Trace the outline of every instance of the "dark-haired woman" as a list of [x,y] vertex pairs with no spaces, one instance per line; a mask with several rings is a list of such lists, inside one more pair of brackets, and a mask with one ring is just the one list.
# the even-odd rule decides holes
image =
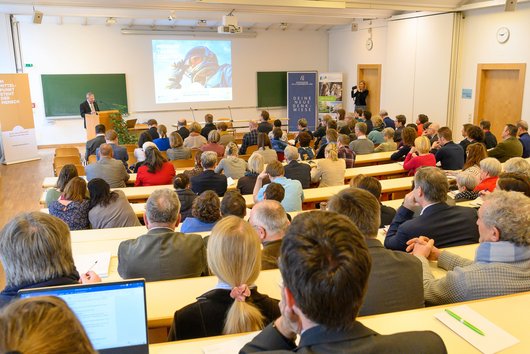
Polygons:
[[88,189],[91,197],[89,205],[90,209],[88,216],[92,229],[115,228],[120,227],[141,226],[141,225],[134,211],[123,192],[119,190],[111,192],[109,184],[101,178],[94,178],[88,184]]
[[137,161],[138,162],[142,162],[144,161],[146,157],[144,149],[144,143],[153,141],[149,131],[145,131],[140,134],[138,141],[138,146],[134,151],[134,155]]
[[166,160],[156,148],[150,147],[146,149],[146,159],[141,167],[138,168],[137,179],[136,177],[135,186],[150,186],[171,184],[175,175],[175,170],[172,164]]
[[192,217],[188,217],[181,225],[181,232],[186,233],[211,231],[212,229],[221,218],[220,209],[220,199],[214,191],[210,190],[207,190],[202,193],[193,201],[192,210]]
[[64,165],[59,174],[58,179],[54,188],[51,188],[46,191],[45,201],[47,207],[52,202],[58,200],[61,195],[64,191],[67,184],[71,179],[78,176],[78,172],[74,164],[68,164]]
[[186,174],[183,173],[176,175],[174,180],[173,185],[180,201],[181,205],[180,213],[182,222],[188,217],[192,217],[192,208],[193,202],[197,196],[191,189],[190,179]]

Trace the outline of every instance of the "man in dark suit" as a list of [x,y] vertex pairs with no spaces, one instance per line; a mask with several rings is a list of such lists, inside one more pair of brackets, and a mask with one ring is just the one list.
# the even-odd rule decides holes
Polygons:
[[208,136],[210,132],[210,131],[218,129],[217,128],[213,121],[214,118],[212,114],[206,114],[204,118],[206,123],[204,127],[203,127],[200,134],[208,140]]
[[147,202],[144,217],[148,233],[135,239],[123,241],[119,244],[118,255],[119,262],[118,269],[119,274],[123,279],[134,278],[144,278],[148,281],[156,281],[182,278],[197,277],[207,273],[206,250],[201,235],[185,234],[174,231],[180,220],[180,202],[175,192],[169,189],[158,189],[152,193]]
[[483,129],[484,133],[484,142],[488,150],[497,146],[497,140],[494,134],[490,131],[491,127],[491,123],[488,121],[483,120],[479,124],[482,129]]
[[[300,354],[369,353],[446,353],[445,345],[438,335],[431,331],[398,333],[391,335],[381,335],[363,325],[355,320],[362,303],[370,273],[371,263],[370,255],[363,236],[357,227],[347,217],[332,212],[315,211],[300,214],[294,219],[282,242],[280,261],[280,270],[283,281],[281,289],[282,299],[280,306],[281,316],[241,349],[240,353],[268,352],[275,353],[295,352]],[[294,341],[297,334],[301,335],[298,346]]]
[[100,178],[109,184],[110,188],[122,188],[126,187],[126,183],[130,177],[126,170],[126,169],[122,162],[113,158],[113,151],[111,145],[106,143],[99,146],[100,159],[96,163],[88,164],[85,168],[87,181],[90,181],[95,178]]
[[273,129],[273,125],[269,122],[270,117],[269,112],[265,110],[261,112],[260,118],[260,122],[257,129],[259,133],[264,133],[268,134]]
[[91,91],[86,94],[86,100],[80,104],[80,114],[83,119],[84,123],[84,127],[86,130],[86,124],[85,115],[88,114],[93,114],[99,111],[99,108],[94,95]]
[[181,136],[183,140],[187,138],[188,137],[190,133],[188,129],[187,128],[187,123],[186,119],[182,118],[181,117],[178,121],[178,128],[177,133]]
[[432,147],[434,154],[435,152],[436,161],[441,163],[441,168],[445,170],[458,170],[462,169],[465,161],[465,154],[463,149],[460,145],[453,143],[452,132],[449,127],[443,127],[438,130],[438,134],[439,140],[433,143]]
[[[113,158],[122,162],[127,169],[128,163],[129,156],[126,148],[118,145],[118,136],[115,130],[111,129],[105,133],[105,142],[111,145],[113,152]],[[100,159],[99,148],[95,150],[98,161]]]
[[217,164],[217,153],[210,151],[202,152],[201,159],[201,165],[203,168],[203,172],[198,175],[191,178],[192,191],[198,195],[207,190],[214,190],[220,197],[224,195],[227,189],[227,179],[225,175],[221,174],[217,174],[214,170]]
[[149,133],[151,136],[152,140],[158,139],[160,137],[158,133],[158,125],[157,120],[153,119],[149,119],[147,122],[148,129]]
[[308,164],[304,163],[298,163],[299,155],[297,148],[291,146],[287,146],[284,151],[284,156],[288,164],[284,166],[285,177],[294,180],[298,180],[302,184],[302,188],[306,189],[310,187],[311,179],[311,168]]
[[103,124],[99,124],[95,126],[96,137],[86,142],[86,146],[85,159],[87,162],[90,155],[95,155],[97,149],[101,144],[105,143],[105,133],[106,129],[104,125]]
[[[442,171],[434,167],[425,167],[418,169],[414,177],[414,189],[406,195],[403,204],[399,209],[387,232],[384,244],[386,248],[404,251],[406,250],[408,240],[420,236],[427,236],[435,240],[437,246],[442,248],[476,243],[479,239],[478,229],[476,224],[477,218],[476,210],[468,207],[450,206],[446,203],[449,186],[446,175]],[[414,213],[413,209],[418,205],[422,210],[419,217],[413,218]]]
[[356,225],[364,236],[372,259],[372,265],[365,298],[358,315],[362,316],[406,310],[424,307],[424,297],[422,267],[418,259],[402,252],[385,249],[377,237],[380,222],[379,217],[380,202],[369,192],[359,188],[348,188],[333,196],[328,203],[328,210],[333,211],[346,216]]

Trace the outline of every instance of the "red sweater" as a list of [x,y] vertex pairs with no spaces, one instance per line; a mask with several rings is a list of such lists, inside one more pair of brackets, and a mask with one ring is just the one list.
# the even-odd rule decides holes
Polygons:
[[486,190],[490,192],[493,192],[496,187],[496,183],[499,177],[495,177],[490,177],[483,180],[478,184],[474,190],[476,192]]
[[144,165],[144,166],[139,167],[135,183],[135,186],[146,186],[163,185],[172,184],[175,174],[175,170],[173,166],[170,162],[165,162],[162,166],[161,170],[154,173],[148,172],[148,167]]
[[406,157],[403,165],[404,169],[409,170],[409,176],[413,176],[418,168],[425,166],[436,166],[436,160],[434,155],[430,153],[423,155],[418,156],[414,155],[414,156],[409,152]]

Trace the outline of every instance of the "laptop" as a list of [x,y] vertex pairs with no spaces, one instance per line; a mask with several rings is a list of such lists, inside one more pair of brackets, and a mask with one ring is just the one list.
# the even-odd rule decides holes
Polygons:
[[135,128],[137,120],[138,119],[128,119],[127,121],[126,119],[127,128],[130,129]]
[[20,290],[18,294],[19,298],[26,298],[38,296],[57,296],[64,300],[75,314],[83,326],[93,346],[100,354],[141,354],[148,353],[148,343],[145,289],[145,282],[142,278],[124,281],[92,284],[85,284]]

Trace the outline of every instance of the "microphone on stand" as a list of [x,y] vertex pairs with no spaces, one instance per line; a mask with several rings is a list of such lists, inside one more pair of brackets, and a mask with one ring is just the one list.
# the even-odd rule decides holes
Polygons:
[[195,115],[194,117],[194,112],[191,106],[190,109],[190,110],[192,114],[192,119],[193,117],[194,122],[196,122]]

